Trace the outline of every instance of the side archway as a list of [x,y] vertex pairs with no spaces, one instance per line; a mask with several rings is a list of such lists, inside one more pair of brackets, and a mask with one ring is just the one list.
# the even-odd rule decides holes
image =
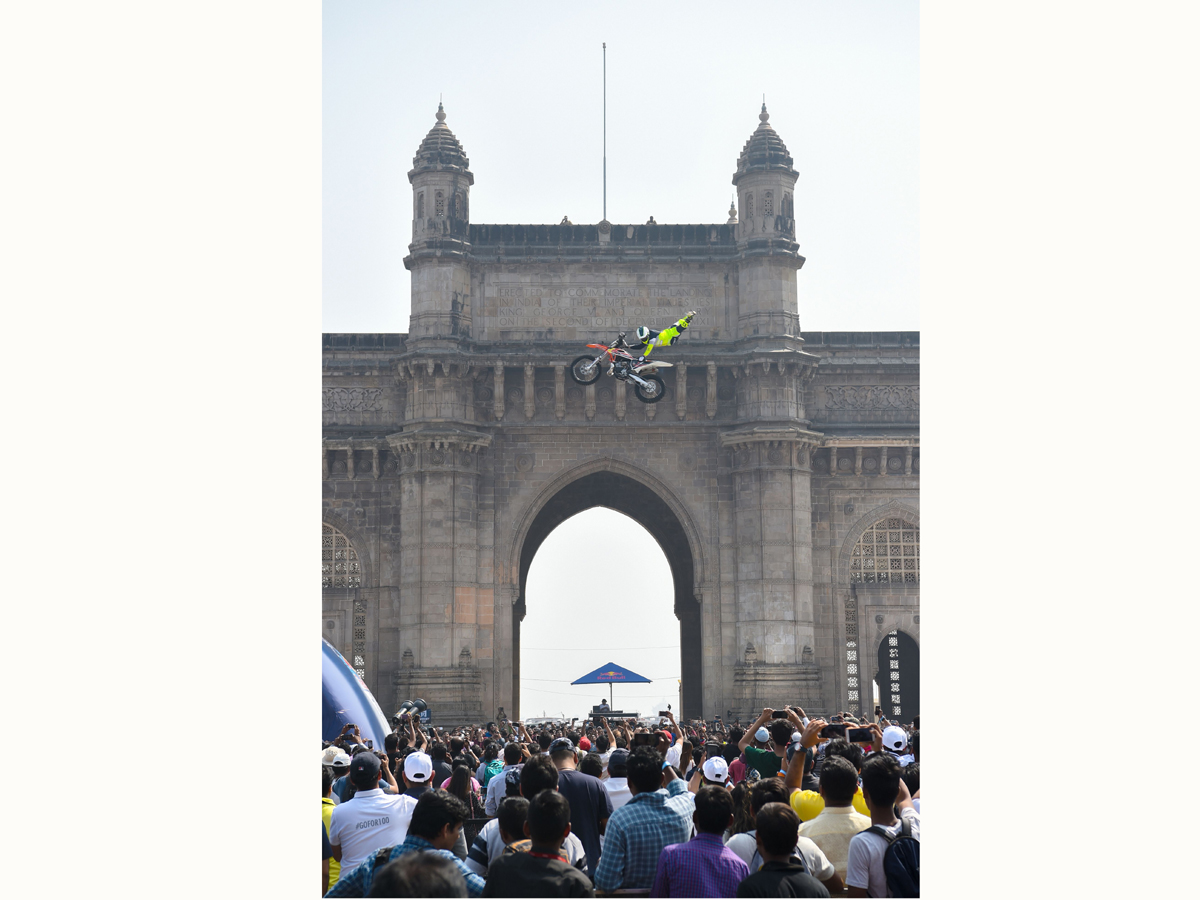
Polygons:
[[[606,507],[628,516],[645,528],[655,538],[669,563],[674,589],[674,612],[680,623],[681,649],[702,647],[700,605],[697,594],[701,564],[697,531],[684,509],[657,479],[632,467],[611,460],[573,470],[556,480],[537,497],[515,532],[512,552],[516,567],[517,598],[512,610],[513,658],[513,695],[515,708],[520,711],[520,624],[526,612],[526,582],[531,563],[542,543],[558,525],[575,515],[593,507]],[[701,717],[703,702],[702,654],[681,652],[682,717]]]
[[886,718],[902,721],[910,721],[920,713],[919,662],[919,644],[913,637],[904,631],[897,629],[885,635],[877,648],[877,682],[880,694],[880,705]]

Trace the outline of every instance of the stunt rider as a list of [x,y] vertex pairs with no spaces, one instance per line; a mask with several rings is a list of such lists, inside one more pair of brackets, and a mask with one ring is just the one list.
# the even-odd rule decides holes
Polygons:
[[637,343],[631,346],[631,350],[639,350],[643,351],[636,364],[643,363],[655,347],[666,347],[674,344],[689,326],[691,321],[697,313],[693,310],[670,326],[660,331],[654,331],[645,326],[639,326],[636,330]]

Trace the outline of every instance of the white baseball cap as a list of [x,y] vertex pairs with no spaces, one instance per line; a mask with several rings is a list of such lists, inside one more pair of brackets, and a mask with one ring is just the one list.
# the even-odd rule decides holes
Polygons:
[[724,783],[728,780],[728,765],[724,758],[720,757],[713,757],[705,761],[702,767],[703,777],[710,781]]
[[905,732],[901,727],[895,726],[889,726],[883,730],[882,737],[882,744],[886,749],[898,752],[904,750],[907,745],[907,737]]
[[404,775],[407,780],[413,782],[427,782],[432,774],[432,762],[430,756],[419,751],[406,756],[404,766]]

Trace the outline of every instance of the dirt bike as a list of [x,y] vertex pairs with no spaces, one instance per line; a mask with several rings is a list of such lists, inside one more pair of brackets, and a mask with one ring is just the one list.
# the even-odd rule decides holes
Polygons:
[[619,380],[633,383],[637,399],[645,403],[655,403],[662,399],[667,389],[662,379],[657,373],[658,369],[673,367],[671,363],[656,360],[639,362],[629,351],[629,346],[625,341],[625,333],[620,333],[612,345],[588,344],[589,348],[600,351],[597,355],[580,356],[571,363],[570,373],[573,380],[582,385],[592,384],[598,380],[604,369],[604,362],[608,363],[608,374]]

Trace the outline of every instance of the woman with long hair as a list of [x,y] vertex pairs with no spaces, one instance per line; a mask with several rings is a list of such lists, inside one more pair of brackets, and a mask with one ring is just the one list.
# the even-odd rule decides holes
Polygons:
[[750,784],[743,782],[734,787],[731,794],[734,810],[734,819],[725,835],[725,840],[734,835],[755,830],[756,826],[756,820],[750,806]]
[[446,787],[447,791],[462,801],[470,809],[470,818],[481,818],[485,815],[483,803],[470,769],[465,765],[458,765],[454,767],[452,775]]

